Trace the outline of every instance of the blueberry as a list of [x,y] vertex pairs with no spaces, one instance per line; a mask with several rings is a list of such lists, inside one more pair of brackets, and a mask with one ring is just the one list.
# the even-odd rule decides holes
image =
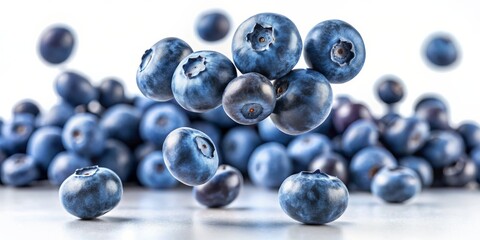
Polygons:
[[146,50],[142,57],[141,62],[136,74],[136,79],[137,85],[143,95],[151,99],[159,101],[166,101],[173,98],[173,95],[171,87],[172,77],[178,64],[193,51],[189,45],[179,38],[169,37],[161,40],[154,44],[150,49]]
[[1,172],[0,176],[3,184],[10,186],[16,187],[20,187],[27,186],[31,184],[40,177],[40,173],[33,159],[29,156],[21,153],[17,153],[9,157],[2,162]]
[[2,127],[2,134],[0,134],[3,139],[3,148],[8,154],[22,153],[26,153],[27,144],[32,134],[35,130],[35,119],[33,115],[27,113],[23,113],[14,115],[12,119],[4,124]]
[[471,182],[475,182],[477,175],[478,170],[475,162],[467,155],[463,154],[449,165],[444,167],[440,169],[436,169],[438,177],[438,171],[441,170],[441,181],[444,186],[449,187],[464,187]]
[[411,169],[398,166],[400,167],[392,167],[394,168],[386,167],[382,168],[375,176],[372,181],[371,188],[371,192],[376,196],[389,203],[402,203],[418,195],[421,190],[421,181],[419,177],[416,172]]
[[136,174],[141,185],[149,188],[156,189],[168,189],[177,186],[179,182],[175,179],[167,169],[163,157],[163,153],[160,151],[153,151],[144,157],[139,163]]
[[96,156],[102,153],[104,149],[106,139],[104,131],[99,124],[97,117],[91,114],[87,113],[81,113],[75,115],[68,120],[63,129],[62,134],[62,139],[65,149],[72,152],[85,157]]
[[42,172],[47,173],[48,168],[52,161],[58,153],[65,151],[62,141],[62,129],[58,127],[48,126],[46,127],[42,127],[36,130],[32,135],[27,145],[27,154],[33,158],[35,163],[39,168]]
[[58,75],[55,80],[55,89],[57,93],[63,100],[67,102],[73,106],[77,106],[83,104],[87,104],[91,101],[97,99],[98,93],[91,83],[89,79],[79,73],[72,71],[64,71]]
[[454,37],[446,33],[437,32],[429,36],[429,37],[426,41],[423,52],[425,58],[432,66],[440,68],[450,66],[456,62],[460,55],[459,48],[455,42]]
[[134,146],[138,145],[141,141],[139,128],[141,119],[141,112],[134,107],[126,104],[118,104],[106,110],[99,122],[100,126],[105,132],[107,138],[112,138],[121,141],[129,146]]
[[445,167],[455,162],[465,151],[464,143],[460,135],[453,131],[443,130],[432,131],[429,137],[425,144],[420,150],[420,155],[424,157],[434,168],[440,168]]
[[216,146],[220,146],[221,144],[221,140],[223,133],[222,133],[220,128],[219,128],[214,124],[210,122],[206,121],[196,121],[192,123],[191,122],[190,127],[199,130],[203,132],[211,138],[215,145]]
[[308,167],[314,158],[317,156],[328,153],[332,151],[332,144],[329,138],[324,135],[317,133],[305,133],[307,134],[300,135],[294,138],[288,145],[287,149],[288,155],[292,160],[294,167],[294,172],[304,171],[308,169]]
[[60,102],[51,107],[46,113],[40,116],[39,115],[38,124],[40,126],[54,126],[61,127],[63,128],[68,119],[74,115],[75,115],[75,108],[69,104],[63,101],[60,101]]
[[446,104],[444,100],[439,96],[433,96],[425,95],[427,96],[420,97],[417,101],[415,105],[415,115],[420,118],[425,119],[429,123],[431,130],[445,130],[450,129],[449,118],[449,112]]
[[365,104],[357,102],[345,102],[337,106],[332,113],[333,126],[338,134],[343,134],[349,125],[356,121],[360,119],[366,119],[374,121],[374,117],[369,108]]
[[226,14],[226,13],[217,10],[213,11],[203,12],[198,18],[195,26],[196,32],[200,38],[206,41],[211,42],[218,41],[224,38],[228,33],[230,29],[230,21]]
[[405,156],[407,157],[400,158],[399,161],[399,165],[405,167],[409,168],[413,170],[418,174],[420,178],[422,183],[422,187],[429,187],[432,185],[433,181],[433,169],[430,163],[423,158],[422,157],[414,156]]
[[352,26],[346,22],[339,20],[327,20],[319,23],[310,30],[305,40],[304,57],[308,66],[320,72],[332,83],[342,83],[352,80],[360,71],[364,64],[366,55],[364,43],[362,38],[358,31]]
[[224,207],[228,205],[234,201],[238,196],[240,192],[243,185],[243,178],[241,173],[236,169],[228,165],[220,165],[214,176],[207,182],[203,184],[199,185],[193,187],[193,195],[196,201],[201,204],[207,207],[212,208],[217,208]]
[[145,141],[151,142],[158,146],[162,146],[165,139],[170,132],[177,128],[187,126],[189,122],[188,118],[185,113],[178,108],[174,105],[169,103],[163,103],[159,105],[156,105],[149,109],[141,119],[139,128],[141,138]]
[[63,182],[59,189],[59,197],[62,204],[66,211],[75,216],[81,219],[93,219],[102,216],[116,207],[120,201],[123,193],[123,188],[122,183],[118,176],[112,171],[109,169],[96,166],[91,166],[78,169]]
[[254,185],[266,188],[278,188],[286,178],[292,174],[293,170],[292,160],[289,157],[285,146],[275,142],[268,142],[270,143],[265,143],[257,147],[251,155],[248,161],[248,175]]
[[87,167],[93,165],[90,159],[82,157],[70,152],[61,152],[56,155],[50,164],[48,168],[48,179],[50,183],[56,186],[60,186],[63,182],[66,179],[77,169]]
[[213,51],[198,51],[189,55],[180,62],[173,75],[171,86],[175,100],[185,109],[192,112],[205,112],[221,105],[222,101],[222,95],[228,83],[238,75],[234,65],[227,57],[220,53]]
[[283,15],[272,13],[261,13],[252,16],[239,25],[233,37],[231,49],[234,63],[241,73],[255,72],[259,73],[272,80],[282,77],[291,71],[295,66],[299,60],[303,46],[301,37],[297,28],[293,22]]
[[200,114],[201,118],[212,123],[213,123],[221,128],[226,128],[226,129],[238,126],[238,124],[231,119],[226,113],[223,107],[224,106],[221,106],[214,109],[204,112]]
[[267,118],[272,112],[275,106],[276,98],[275,91],[271,82],[267,78],[260,74],[256,73],[246,73],[232,80],[225,89],[222,99],[222,104],[227,115],[239,124],[248,125],[255,124]]
[[247,173],[248,164],[248,160],[253,152],[257,146],[259,146],[262,142],[257,132],[254,128],[247,126],[239,126],[229,129],[225,134],[223,138],[221,148],[223,152],[224,156],[225,163],[234,167],[243,173]]
[[413,154],[423,146],[429,137],[430,133],[430,129],[428,123],[424,120],[417,117],[414,116],[405,118],[402,117],[398,117],[391,121],[389,125],[385,127],[385,128],[382,134],[382,141],[389,150],[394,154],[398,156],[405,156]]
[[258,123],[257,128],[258,126],[258,133],[261,139],[266,142],[274,141],[285,145],[289,143],[294,137],[294,136],[285,133],[279,130],[275,125],[271,119],[272,118],[267,118]]
[[68,59],[72,53],[74,49],[75,45],[75,37],[73,32],[71,28],[67,26],[63,25],[55,25],[49,27],[41,34],[39,44],[39,53],[43,60],[51,64],[58,64],[62,63]]
[[29,99],[24,99],[18,102],[17,102],[13,108],[13,114],[27,113],[31,114],[36,117],[40,114],[40,109],[37,102],[36,101]]
[[317,156],[313,159],[309,165],[308,170],[311,171],[319,170],[329,175],[334,176],[340,179],[343,183],[348,184],[348,164],[343,156],[334,152],[328,152],[330,153],[325,153]]
[[270,117],[279,130],[290,135],[298,135],[313,130],[325,121],[331,110],[333,95],[331,86],[325,77],[321,74],[313,70],[297,69],[279,79],[275,80],[274,85],[277,98],[276,104],[273,112]]
[[477,183],[480,183],[480,146],[478,146],[471,150],[469,155],[472,160],[474,163],[477,169],[476,179]]
[[380,79],[376,87],[376,92],[379,99],[384,103],[388,105],[392,105],[399,102],[404,98],[405,92],[404,87],[401,80],[398,77],[391,75],[387,76],[385,76]]
[[162,150],[166,166],[172,175],[178,180],[186,185],[193,186],[203,184],[213,177],[218,167],[219,161],[216,147],[210,138],[201,131],[187,127],[182,127],[176,129],[169,133],[164,142]]
[[371,146],[365,148],[361,150],[352,157],[349,167],[349,170],[351,178],[351,183],[361,191],[370,191],[371,181],[381,168],[386,167],[393,167],[397,166],[397,162],[395,158],[389,151],[384,148],[376,146]]
[[134,161],[133,156],[130,150],[125,144],[120,141],[113,139],[108,139],[105,143],[104,149],[101,154],[97,157],[93,159],[93,163],[101,167],[107,168],[111,170],[116,173],[118,177],[123,181],[121,182],[126,182],[134,171],[135,159]]
[[347,188],[343,182],[337,178],[326,174],[318,170],[313,172],[302,171],[287,178],[282,184],[278,193],[279,202],[282,209],[288,216],[297,221],[307,224],[317,225],[320,224],[326,224],[336,220],[344,213],[348,205],[349,195]]
[[345,155],[350,157],[362,149],[366,147],[375,145],[378,143],[379,135],[378,129],[376,125],[372,121],[364,119],[359,119],[351,124],[345,131],[342,137],[342,150]]
[[[9,156],[3,149],[2,150],[0,145],[0,184],[2,184],[1,175],[2,169],[2,165],[3,163]],[[0,137],[0,141],[2,141],[1,139],[1,135]]]
[[465,144],[466,150],[468,152],[475,148],[475,147],[480,146],[480,127],[477,122],[469,121],[464,121],[458,126],[456,130],[460,135],[463,139]]
[[122,82],[119,80],[115,78],[105,78],[100,82],[99,86],[97,86],[99,97],[98,95],[98,100],[101,105],[105,108],[108,108],[116,104],[125,103],[126,101],[125,90]]

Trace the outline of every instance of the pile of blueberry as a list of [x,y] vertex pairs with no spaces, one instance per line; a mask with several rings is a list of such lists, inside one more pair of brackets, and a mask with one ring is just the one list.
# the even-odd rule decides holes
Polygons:
[[[95,85],[82,73],[70,70],[62,71],[55,80],[55,91],[61,100],[46,112],[41,112],[35,101],[27,99],[18,102],[13,108],[12,118],[7,122],[0,121],[0,184],[16,187],[31,186],[44,179],[59,187],[60,199],[66,210],[79,218],[90,219],[100,216],[114,208],[120,201],[124,184],[129,182],[153,189],[171,189],[181,184],[193,187],[193,195],[197,202],[207,207],[222,207],[231,203],[239,195],[245,178],[258,187],[278,190],[280,205],[287,215],[298,221],[309,224],[325,224],[339,218],[347,208],[349,191],[368,191],[387,202],[401,203],[417,195],[422,189],[430,187],[463,187],[480,179],[480,126],[473,121],[452,126],[446,101],[437,95],[426,95],[418,99],[411,116],[401,116],[395,109],[406,93],[402,81],[394,76],[385,76],[375,88],[378,97],[388,108],[387,114],[375,117],[366,105],[350,96],[333,96],[331,85],[351,81],[362,69],[365,59],[365,48],[360,34],[349,24],[340,20],[326,20],[314,26],[303,41],[294,23],[282,14],[262,13],[250,17],[238,26],[232,41],[232,60],[218,52],[210,50],[195,51],[183,40],[173,37],[161,39],[143,54],[137,73],[137,85],[144,96],[127,96],[121,80],[108,78]],[[50,65],[60,64],[69,58],[75,46],[73,31],[66,26],[52,26],[42,34],[39,45],[41,57]],[[224,13],[212,12],[201,16],[197,23],[198,36],[207,41],[218,41],[230,32],[230,21]],[[451,65],[457,58],[457,48],[447,36],[437,36],[426,47],[426,57],[432,64],[442,67]],[[309,69],[295,69],[302,52]]]

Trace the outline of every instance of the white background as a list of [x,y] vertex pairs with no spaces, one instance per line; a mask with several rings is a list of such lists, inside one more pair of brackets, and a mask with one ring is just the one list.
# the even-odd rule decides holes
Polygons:
[[[480,121],[479,87],[480,27],[480,7],[473,0],[440,1],[436,0],[412,1],[357,1],[353,0],[333,1],[235,1],[162,1],[158,0],[138,1],[81,1],[53,0],[45,1],[21,0],[17,1],[1,1],[0,6],[0,115],[5,121],[11,118],[11,109],[15,102],[25,98],[35,99],[45,111],[57,101],[53,86],[54,78],[64,69],[82,71],[95,85],[103,78],[111,76],[121,79],[125,84],[129,95],[140,94],[135,82],[135,74],[143,52],[162,38],[174,36],[186,40],[194,50],[216,50],[231,58],[231,38],[237,26],[248,17],[261,12],[275,12],[285,15],[296,24],[303,39],[314,25],[326,19],[340,19],[348,22],[358,30],[364,39],[367,55],[365,64],[359,75],[351,81],[341,85],[333,85],[334,94],[350,94],[354,99],[367,103],[377,116],[385,111],[374,93],[375,85],[380,77],[391,73],[402,79],[407,89],[407,94],[399,109],[402,114],[409,115],[417,98],[425,93],[439,93],[448,101],[453,125],[465,120]],[[77,43],[72,57],[65,63],[59,66],[45,64],[38,55],[38,38],[44,29],[55,23],[67,24],[75,31]],[[421,51],[426,37],[438,31],[450,33],[461,48],[461,59],[455,67],[444,70],[434,69],[425,63]],[[232,22],[232,28],[226,39],[213,44],[201,41],[195,34],[194,27],[197,16],[202,12],[211,9],[221,9],[228,13]],[[297,67],[306,67],[302,56]]]

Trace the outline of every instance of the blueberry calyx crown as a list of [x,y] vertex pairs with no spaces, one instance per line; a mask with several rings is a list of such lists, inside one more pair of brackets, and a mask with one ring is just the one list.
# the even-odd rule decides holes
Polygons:
[[192,78],[196,76],[206,69],[206,58],[201,56],[197,56],[199,57],[193,57],[188,59],[187,63],[184,64],[183,67],[184,72],[187,77],[191,79]]
[[319,169],[314,170],[316,171],[302,171],[301,170],[300,175],[317,175],[323,177],[327,177],[327,178],[331,177],[327,174],[323,172]]
[[27,133],[27,126],[26,126],[22,124],[18,124],[20,125],[15,125],[14,128],[14,133],[19,134],[17,135],[22,135]]
[[72,136],[75,142],[80,143],[83,139],[83,135],[79,130],[75,130],[72,132]]
[[341,66],[349,65],[351,61],[355,56],[355,54],[353,50],[354,47],[352,43],[348,41],[344,40],[338,40],[338,42],[334,44],[331,50],[331,59],[336,63]]
[[260,104],[256,103],[248,103],[244,105],[243,105],[241,109],[241,112],[244,118],[245,117],[247,119],[255,119],[263,112],[263,108]]
[[151,60],[153,56],[153,51],[150,47],[150,49],[146,50],[141,59],[141,62],[139,68],[140,68],[140,72],[144,70],[147,67]]
[[274,35],[274,29],[271,27],[265,27],[258,23],[256,23],[254,27],[253,31],[248,34],[247,33],[246,39],[251,45],[252,48],[256,51],[263,51],[268,50],[269,47],[273,44],[275,40]]
[[289,85],[288,82],[285,82],[276,87],[276,97],[277,99],[281,97],[287,90]]
[[198,136],[194,138],[196,139],[195,140],[197,147],[204,156],[208,158],[213,158],[214,156],[214,147],[212,143],[207,139],[203,137]]
[[90,166],[82,168],[75,170],[75,176],[86,177],[88,177],[96,174],[96,173],[99,169],[98,165],[93,165],[95,166]]

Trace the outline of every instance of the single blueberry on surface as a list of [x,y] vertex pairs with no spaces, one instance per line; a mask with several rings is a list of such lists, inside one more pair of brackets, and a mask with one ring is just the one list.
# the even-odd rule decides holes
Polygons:
[[348,23],[341,20],[327,20],[319,23],[310,30],[305,39],[304,55],[305,61],[308,66],[318,71],[322,74],[332,83],[343,83],[352,80],[360,71],[364,64],[366,55],[364,43],[362,37],[356,29]]
[[271,82],[267,78],[260,74],[256,73],[246,73],[232,80],[225,89],[222,99],[222,104],[228,116],[237,123],[245,125],[249,125],[257,123],[268,117],[272,112],[275,106],[276,98],[275,91]]
[[293,22],[283,15],[272,13],[259,13],[249,18],[239,25],[233,37],[231,49],[235,65],[241,73],[255,72],[259,73],[272,80],[279,78],[285,75],[293,69],[299,60],[303,46],[301,37],[298,30]]
[[227,35],[230,30],[230,20],[227,15],[227,14],[222,11],[217,10],[213,11],[203,12],[197,19],[195,27],[197,35],[202,39],[206,41],[211,42],[218,41],[222,39]]
[[214,176],[207,182],[203,184],[199,185],[193,187],[193,195],[196,201],[201,204],[207,207],[212,208],[217,208],[224,207],[232,203],[238,196],[243,186],[243,177],[241,173],[236,169],[228,165],[220,165],[217,170]]
[[43,60],[51,64],[59,64],[65,62],[69,58],[73,51],[75,46],[75,37],[73,32],[71,28],[67,26],[63,25],[55,25],[49,27],[43,32],[41,34],[39,42],[39,53]]
[[229,82],[237,76],[237,70],[231,61],[221,53],[213,51],[198,51],[189,55],[180,62],[173,75],[171,86],[175,100],[185,109],[192,112],[205,112],[214,109],[221,105],[222,101],[222,95]]
[[187,127],[181,127],[170,132],[164,141],[162,150],[165,164],[172,175],[178,180],[186,185],[191,186],[199,185],[205,183],[213,177],[218,167],[219,163],[218,155],[216,147],[210,137],[198,130]]
[[251,155],[248,161],[248,175],[254,185],[266,188],[278,188],[286,178],[292,174],[293,168],[292,161],[288,156],[286,148],[282,144],[274,142],[268,142],[270,143],[265,143],[257,147]]
[[376,196],[389,203],[402,203],[418,195],[421,190],[421,182],[420,178],[417,173],[413,170],[408,168],[398,166],[400,167],[392,167],[394,168],[386,167],[382,168],[375,176],[372,181],[371,187],[371,191],[374,196]]
[[137,85],[142,94],[148,98],[159,101],[166,101],[172,99],[173,95],[171,87],[172,77],[178,64],[193,51],[189,45],[181,39],[172,37],[162,39],[153,45],[150,49],[146,50],[141,59],[141,63],[136,74],[136,79]]
[[452,36],[446,33],[435,33],[430,36],[426,41],[423,51],[425,58],[430,65],[438,68],[442,68],[450,66],[457,62],[460,54],[459,48],[457,44]]
[[295,69],[285,76],[274,81],[274,87],[277,99],[275,107],[270,117],[279,130],[287,134],[294,135],[298,135],[312,130],[322,124],[330,113],[332,107],[333,93],[330,84],[323,75],[313,70],[301,69]]
[[121,200],[123,193],[123,188],[121,180],[114,172],[107,168],[99,167],[97,165],[78,169],[66,179],[61,185],[59,189],[59,195],[60,201],[66,211],[75,216],[81,219],[94,219],[103,215],[115,208]]
[[278,194],[279,202],[282,209],[288,216],[297,221],[307,224],[317,225],[329,223],[336,220],[344,213],[348,206],[349,196],[348,190],[344,183],[337,178],[317,170],[312,172],[305,171],[289,176],[281,185]]

